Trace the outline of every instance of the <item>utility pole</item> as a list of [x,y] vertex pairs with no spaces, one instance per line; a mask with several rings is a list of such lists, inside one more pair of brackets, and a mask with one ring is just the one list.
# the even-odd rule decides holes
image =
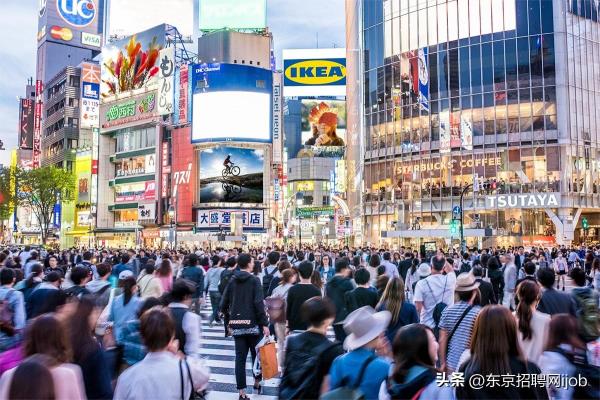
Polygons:
[[464,196],[468,189],[472,187],[473,185],[474,184],[469,184],[465,186],[461,192],[459,203],[460,205],[460,240],[461,252],[465,253],[466,249],[466,244],[464,238],[464,206],[463,202],[464,200]]

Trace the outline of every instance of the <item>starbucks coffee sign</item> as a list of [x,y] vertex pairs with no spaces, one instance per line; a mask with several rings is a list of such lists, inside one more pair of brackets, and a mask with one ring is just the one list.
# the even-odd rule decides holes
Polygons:
[[560,193],[536,193],[532,194],[518,194],[502,195],[486,196],[486,208],[509,209],[513,209],[552,208],[560,207]]

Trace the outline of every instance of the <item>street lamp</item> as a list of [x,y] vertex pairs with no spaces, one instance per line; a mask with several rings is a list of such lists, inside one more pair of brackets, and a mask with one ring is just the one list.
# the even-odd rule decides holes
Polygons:
[[302,206],[303,204],[303,198],[297,198],[296,201],[297,208],[296,209],[297,214],[298,218],[299,241],[299,248],[301,248],[302,242],[302,227],[301,222],[302,218],[301,213],[298,212],[298,207]]
[[173,238],[172,241],[171,245],[172,249],[176,249],[177,247],[177,233],[176,229],[177,227],[176,212],[175,205],[171,204],[168,209],[168,215],[170,222],[170,231]]

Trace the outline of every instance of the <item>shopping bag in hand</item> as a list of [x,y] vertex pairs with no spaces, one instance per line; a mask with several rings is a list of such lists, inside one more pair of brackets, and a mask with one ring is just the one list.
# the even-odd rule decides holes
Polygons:
[[258,352],[257,352],[260,357],[260,365],[263,379],[266,380],[270,379],[278,375],[278,363],[276,353],[276,347],[274,341],[269,339],[261,346],[257,346]]

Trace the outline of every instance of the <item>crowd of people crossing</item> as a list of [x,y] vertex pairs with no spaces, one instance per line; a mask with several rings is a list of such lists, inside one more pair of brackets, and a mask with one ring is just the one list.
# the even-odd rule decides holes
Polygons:
[[[248,355],[254,364],[261,342],[276,342],[279,379],[278,396],[282,399],[559,399],[600,398],[600,247],[504,248],[437,251],[429,254],[403,246],[395,250],[371,248],[273,247],[247,249],[139,250],[100,249],[58,250],[6,247],[0,251],[0,399],[199,399],[210,397],[210,370],[202,355],[202,319],[223,328],[223,336],[232,337],[235,350],[235,383],[240,400],[262,393],[264,382],[260,368],[252,368],[252,382],[246,382]],[[200,310],[209,302],[210,312],[202,316]]]

